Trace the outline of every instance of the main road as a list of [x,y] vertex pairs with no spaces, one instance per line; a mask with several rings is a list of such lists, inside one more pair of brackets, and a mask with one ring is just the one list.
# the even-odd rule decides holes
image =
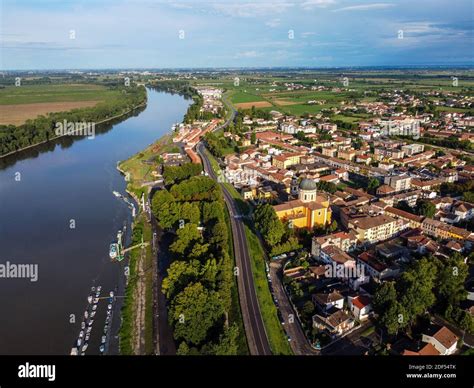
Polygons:
[[[235,257],[238,273],[237,279],[240,303],[249,350],[252,355],[271,355],[271,350],[263,321],[252,274],[251,261],[245,233],[245,226],[237,208],[236,203],[225,186],[221,184],[225,201],[229,211],[232,231]],[[205,172],[213,179],[217,181],[217,177],[205,152],[205,147],[201,142],[196,147],[198,153],[202,159]]]

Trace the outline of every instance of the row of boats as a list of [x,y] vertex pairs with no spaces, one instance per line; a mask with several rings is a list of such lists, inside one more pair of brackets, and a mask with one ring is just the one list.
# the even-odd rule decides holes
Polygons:
[[[88,349],[92,328],[97,311],[100,296],[102,287],[100,286],[95,287],[93,286],[87,300],[88,303],[81,322],[80,331],[74,347],[71,350],[71,355],[85,355],[86,350]],[[109,302],[107,306],[107,316],[103,334],[101,340],[101,344],[99,349],[102,354],[105,350],[105,345],[109,326],[112,314],[112,304],[114,296],[114,292],[112,290],[109,294]]]

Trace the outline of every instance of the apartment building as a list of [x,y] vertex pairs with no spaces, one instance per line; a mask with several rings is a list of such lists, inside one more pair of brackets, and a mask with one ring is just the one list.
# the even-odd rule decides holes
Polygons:
[[349,226],[352,230],[360,242],[372,243],[385,240],[398,234],[402,230],[408,226],[408,222],[396,219],[387,215],[377,215],[375,216],[369,216],[353,219],[349,221]]
[[404,155],[411,156],[420,153],[424,151],[424,146],[423,144],[419,144],[413,143],[415,144],[408,144],[401,147],[401,150],[406,154]]
[[409,190],[411,186],[411,177],[406,175],[393,175],[389,176],[384,177],[384,183],[387,185],[391,186],[394,190],[395,192],[399,192],[407,190]]

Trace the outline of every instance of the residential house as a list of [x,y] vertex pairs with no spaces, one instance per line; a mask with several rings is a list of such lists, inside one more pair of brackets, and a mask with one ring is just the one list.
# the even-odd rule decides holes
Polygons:
[[348,305],[349,309],[355,318],[360,321],[367,320],[372,310],[371,298],[365,295],[358,295],[354,297],[348,297]]
[[445,326],[441,327],[432,325],[426,333],[423,333],[422,337],[422,341],[430,344],[442,355],[450,355],[455,353],[457,348],[457,343],[459,339],[454,333]]

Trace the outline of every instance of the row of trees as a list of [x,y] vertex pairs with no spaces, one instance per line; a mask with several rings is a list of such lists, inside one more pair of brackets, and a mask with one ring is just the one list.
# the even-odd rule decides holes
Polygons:
[[238,146],[232,139],[217,135],[217,134],[208,132],[204,137],[207,147],[212,154],[217,157],[220,158],[224,156],[229,148],[234,149]]
[[178,183],[193,176],[199,175],[202,170],[202,165],[195,163],[187,163],[181,166],[164,166],[163,176],[166,185],[170,185],[174,183]]
[[454,196],[462,196],[463,200],[474,203],[474,180],[469,180],[461,183],[457,182],[453,183],[449,182],[442,183],[440,189],[441,195],[445,196],[449,195]]
[[322,181],[318,181],[320,182],[317,182],[317,188],[320,190],[333,194],[337,191],[337,185],[331,182]]
[[418,139],[418,141],[429,144],[441,147],[445,147],[455,149],[459,149],[469,151],[474,149],[474,145],[468,140],[460,140],[456,136],[445,138],[440,138],[432,137],[425,135]]
[[272,256],[287,252],[292,251],[301,247],[296,237],[294,236],[293,229],[283,223],[278,217],[273,207],[268,204],[259,204],[255,210],[254,214],[255,226],[262,236]]
[[239,116],[243,117],[248,116],[253,119],[257,119],[272,120],[272,115],[267,111],[263,111],[265,110],[258,109],[254,106],[253,106],[249,109],[239,109],[238,112]]
[[376,291],[373,302],[375,312],[379,315],[379,323],[386,329],[389,334],[396,334],[399,330],[409,331],[419,318],[431,309],[443,314],[449,319],[454,320],[462,329],[472,332],[474,328],[472,317],[466,312],[459,308],[459,302],[467,297],[464,285],[468,272],[468,268],[460,254],[455,253],[452,257],[441,260],[433,256],[426,257],[417,261],[403,274],[398,282],[384,282]]
[[401,201],[395,206],[399,209],[419,215],[431,218],[435,217],[436,211],[436,207],[431,201],[424,199],[418,199],[416,204],[414,208],[410,207],[406,201]]
[[66,112],[61,112],[51,113],[45,116],[40,116],[35,119],[28,119],[25,124],[19,126],[9,125],[0,125],[0,155],[16,151],[22,148],[37,144],[52,139],[56,136],[56,123],[65,120],[69,122],[98,122],[124,113],[139,105],[143,104],[146,100],[146,90],[142,87],[131,86],[127,87],[115,85],[109,88],[118,91],[117,96],[114,100],[101,103],[93,107],[76,109]]
[[[225,207],[219,186],[210,178],[203,176],[195,176],[156,193],[152,200],[152,210],[160,225],[173,234],[173,241],[169,248],[172,260],[162,287],[169,303],[169,320],[173,330],[174,337],[178,344],[178,354],[184,355],[189,354],[237,354],[238,350],[237,340],[239,333],[236,323],[231,321],[228,316],[232,302],[231,296],[234,285],[233,274],[233,265],[229,252],[229,233],[225,217]],[[175,175],[183,176],[184,172]]]

